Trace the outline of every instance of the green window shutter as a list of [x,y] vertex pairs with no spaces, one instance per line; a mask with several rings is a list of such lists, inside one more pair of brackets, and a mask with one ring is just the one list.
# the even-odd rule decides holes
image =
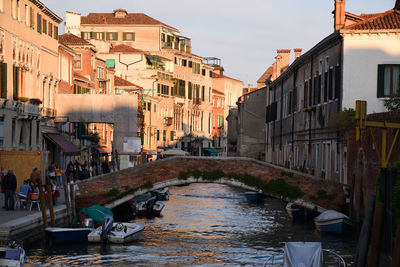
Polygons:
[[160,94],[161,93],[160,88],[160,84],[157,84],[157,93]]
[[115,59],[106,59],[106,67],[111,68],[115,68]]
[[1,76],[0,75],[1,83],[1,98],[7,98],[7,63],[2,62],[0,66]]
[[113,40],[118,40],[118,33],[115,33],[115,39]]
[[54,26],[54,39],[58,40],[59,36],[57,35],[59,35],[58,31],[58,27],[56,26]]
[[14,66],[13,67],[13,97],[17,97],[18,95],[18,77],[19,71],[18,67]]
[[42,32],[42,16],[39,14],[37,14],[37,32],[41,34]]
[[123,41],[126,41],[126,34],[128,34],[124,32],[123,35]]
[[188,99],[192,99],[192,84],[190,81],[188,84]]
[[166,130],[163,130],[163,141],[166,141]]
[[106,35],[106,40],[110,40],[110,34],[112,33],[107,32]]
[[171,87],[171,96],[174,96],[174,87]]
[[384,93],[384,79],[385,69],[385,65],[381,64],[379,64],[378,67],[378,84],[377,93],[377,97],[380,98],[385,96]]
[[173,141],[174,139],[174,131],[171,131],[170,134],[170,140]]
[[161,131],[157,130],[157,141],[161,140],[160,139],[160,132]]

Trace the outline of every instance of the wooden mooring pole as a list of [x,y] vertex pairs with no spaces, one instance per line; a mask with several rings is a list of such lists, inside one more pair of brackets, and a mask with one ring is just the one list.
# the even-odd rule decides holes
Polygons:
[[42,185],[40,182],[39,187],[39,193],[40,203],[42,214],[43,223],[45,228],[48,227],[46,211],[46,208],[44,194]]
[[52,190],[52,186],[51,184],[47,184],[46,186],[48,199],[49,207],[51,222],[51,226],[54,227],[55,227],[55,219],[54,212],[53,201]]
[[357,246],[357,249],[355,265],[357,267],[364,267],[367,265],[367,261],[368,247],[371,237],[371,229],[372,225],[375,206],[375,201],[376,197],[375,195],[371,195],[366,209],[364,221],[361,230]]
[[375,209],[373,224],[372,230],[373,228],[374,230],[372,236],[371,243],[369,247],[368,259],[367,264],[368,262],[368,267],[378,267],[379,265],[381,249],[382,229],[383,224],[384,204],[382,203],[377,203]]
[[399,223],[397,228],[396,235],[395,244],[393,252],[393,258],[392,267],[399,267],[400,265],[400,223]]

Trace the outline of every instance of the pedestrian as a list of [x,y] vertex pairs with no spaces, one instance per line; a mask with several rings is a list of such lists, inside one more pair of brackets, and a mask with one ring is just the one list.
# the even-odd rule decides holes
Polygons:
[[14,198],[17,185],[16,177],[13,172],[13,170],[9,170],[7,174],[4,179],[5,195],[5,209],[8,210],[14,210]]
[[37,168],[33,168],[31,173],[30,178],[31,181],[35,181],[39,179],[40,181],[41,175],[40,169],[39,171]]
[[61,166],[58,166],[56,169],[55,173],[56,175],[56,183],[57,187],[62,188],[63,188],[62,174],[62,170]]
[[[7,172],[6,171],[2,165],[1,167],[1,171],[0,169],[1,177],[0,183],[1,185],[1,191],[4,195],[4,204],[5,202],[5,196],[4,181],[5,176]],[[5,208],[5,206],[2,207]]]
[[50,182],[52,185],[55,184],[56,180],[56,171],[55,173],[56,169],[54,163],[51,163],[51,165],[49,165],[48,170],[48,174],[50,181]]

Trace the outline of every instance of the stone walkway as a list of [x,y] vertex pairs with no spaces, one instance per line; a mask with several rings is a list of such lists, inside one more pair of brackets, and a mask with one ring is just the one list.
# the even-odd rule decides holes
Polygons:
[[[4,193],[0,193],[0,226],[11,221],[25,217],[29,215],[34,215],[36,214],[42,216],[42,212],[38,210],[35,205],[33,206],[32,211],[29,211],[29,208],[21,208],[14,210],[9,211],[4,208]],[[57,201],[57,205],[54,207],[65,206],[65,201],[64,192],[62,189],[60,192],[60,196]]]

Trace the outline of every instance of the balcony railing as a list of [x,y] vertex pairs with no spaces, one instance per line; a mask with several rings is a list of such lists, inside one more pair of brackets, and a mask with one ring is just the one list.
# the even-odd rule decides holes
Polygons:
[[56,113],[57,113],[55,109],[49,108],[42,108],[40,111],[40,115],[43,117],[55,118],[56,117]]

